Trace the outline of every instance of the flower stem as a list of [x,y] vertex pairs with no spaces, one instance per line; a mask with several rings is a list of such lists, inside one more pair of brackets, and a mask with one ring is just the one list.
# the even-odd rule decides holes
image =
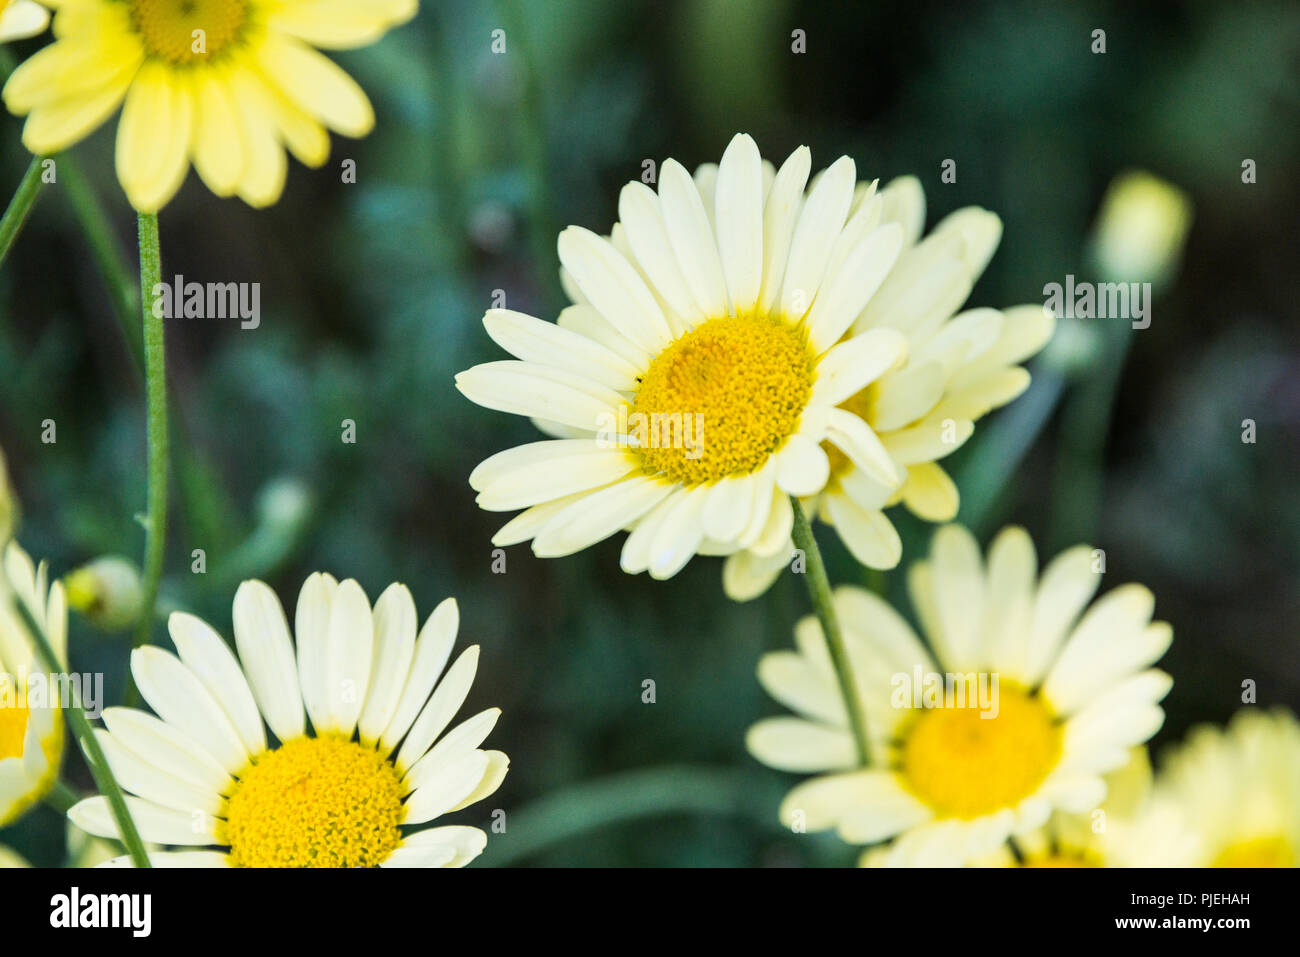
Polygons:
[[[144,596],[133,644],[139,648],[149,642],[164,560],[169,477],[168,440],[168,404],[165,370],[164,318],[155,314],[151,306],[153,287],[161,281],[160,246],[157,215],[140,213],[139,220],[140,292],[146,383],[147,425],[147,511],[145,517],[146,543],[143,571]],[[135,691],[133,683],[127,697],[134,701]]]
[[[151,866],[141,838],[128,809],[124,794],[114,776],[81,703],[80,691],[76,682],[66,682],[71,696],[70,706],[63,711],[74,736],[80,743],[99,791],[107,800],[123,843],[137,868],[147,868]],[[57,673],[64,667],[55,652],[44,629],[34,616],[22,598],[15,594],[13,598],[14,607],[29,633],[45,668]]]
[[40,194],[43,185],[42,172],[43,157],[34,156],[14,195],[0,220],[0,265],[4,262],[26,219]]
[[866,767],[869,763],[869,752],[865,717],[848,653],[834,607],[833,598],[824,563],[810,524],[797,498],[791,495],[791,505],[794,513],[793,538],[795,546],[804,553],[806,564],[805,581],[814,610],[822,626],[839,684],[855,745],[859,766]]

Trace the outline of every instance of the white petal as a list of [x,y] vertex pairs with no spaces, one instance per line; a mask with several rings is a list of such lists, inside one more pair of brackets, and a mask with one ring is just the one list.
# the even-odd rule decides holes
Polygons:
[[625,392],[635,389],[641,369],[602,344],[558,325],[516,311],[496,309],[486,312],[483,322],[489,336],[503,348],[520,360],[550,366],[588,378],[613,390]]
[[760,295],[763,275],[763,177],[761,156],[752,138],[745,134],[736,134],[724,153],[719,168],[715,199],[715,222],[723,272],[736,315],[744,315],[753,311]]
[[855,169],[852,159],[844,155],[832,165],[818,179],[802,208],[794,233],[780,299],[780,312],[791,320],[799,319],[811,306],[819,291],[831,250],[845,222],[854,189]]
[[479,646],[474,645],[467,648],[453,664],[427,701],[398,752],[394,765],[403,774],[428,751],[440,734],[444,731],[463,703],[473,683],[479,658]]
[[758,311],[763,314],[769,313],[781,289],[786,270],[790,246],[803,202],[803,194],[811,168],[811,156],[807,146],[801,146],[788,157],[776,175],[765,202],[763,222],[763,279]]
[[292,640],[284,611],[278,598],[270,588],[260,581],[250,580],[242,583],[237,590],[233,605],[233,618],[236,646],[254,696],[266,722],[281,741],[292,740],[305,732],[303,704]]
[[249,753],[224,710],[192,672],[174,656],[156,647],[146,646],[133,651],[131,657],[132,673],[143,698],[161,718],[197,740],[230,774],[239,771],[248,763]]
[[374,653],[365,704],[358,722],[361,743],[373,747],[393,718],[410,671],[415,651],[418,623],[414,600],[407,586],[395,583],[385,590],[375,604],[373,613],[374,633]]
[[459,612],[455,598],[447,598],[437,606],[426,622],[417,639],[413,662],[410,668],[392,719],[384,731],[381,740],[381,750],[385,755],[390,754],[408,731],[428,699],[449,658],[459,628]]
[[866,237],[852,250],[840,270],[827,275],[807,319],[810,341],[815,351],[821,353],[833,347],[853,323],[880,286],[897,260],[903,241],[901,227],[892,223],[879,227]]
[[818,443],[804,435],[796,433],[790,437],[777,456],[777,485],[788,494],[803,497],[815,494],[823,489],[829,476],[829,461]]
[[[214,831],[216,819],[208,815],[177,811],[128,795],[125,800],[131,817],[143,841],[160,844],[188,846],[216,845],[217,841]],[[83,830],[98,837],[121,838],[106,797],[96,796],[83,800],[68,810],[69,820]]]
[[472,751],[451,763],[440,776],[413,793],[406,802],[403,823],[409,825],[424,823],[451,811],[474,791],[487,769],[489,760],[483,751]]
[[182,660],[219,703],[235,728],[249,754],[258,754],[267,747],[263,722],[246,679],[233,653],[214,629],[195,616],[180,612],[171,614],[168,623],[169,631]]
[[831,348],[818,363],[817,376],[812,395],[812,401],[829,406],[837,406],[904,361],[907,349],[906,339],[895,330],[879,329],[857,335]]
[[659,194],[666,229],[678,266],[697,305],[699,314],[705,317],[717,318],[728,314],[728,297],[720,259],[712,228],[699,191],[685,169],[673,159],[666,159],[662,165],[660,173]]

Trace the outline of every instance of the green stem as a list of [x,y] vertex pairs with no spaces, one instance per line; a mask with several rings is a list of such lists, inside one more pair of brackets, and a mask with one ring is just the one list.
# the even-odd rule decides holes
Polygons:
[[1051,528],[1051,542],[1056,551],[1081,542],[1095,542],[1100,530],[1105,484],[1105,452],[1124,364],[1132,337],[1130,323],[1112,321],[1112,325],[1102,329],[1100,348],[1092,370],[1077,382],[1062,411],[1061,429],[1054,480],[1053,499],[1057,504]]
[[[145,516],[146,544],[143,571],[144,596],[134,641],[134,648],[148,644],[154,620],[154,613],[164,561],[169,473],[168,448],[169,443],[167,393],[165,369],[164,318],[155,314],[151,305],[153,298],[152,290],[161,280],[160,246],[157,215],[141,213],[139,217],[140,291],[146,382],[147,425],[147,511]],[[127,696],[134,701],[135,691],[133,684]]]
[[[114,776],[98,740],[82,706],[80,692],[76,682],[66,682],[71,696],[70,706],[63,710],[74,738],[79,741],[99,791],[107,800],[122,840],[137,868],[151,867],[143,842],[127,807],[124,794]],[[63,665],[53,648],[45,631],[21,597],[13,595],[13,604],[31,637],[44,667],[52,673],[60,671]]]
[[833,662],[854,740],[859,766],[866,767],[869,763],[869,751],[865,717],[847,649],[834,607],[832,593],[822,557],[810,524],[797,498],[791,495],[791,504],[794,514],[793,537],[795,546],[804,553],[806,564],[805,581],[814,610],[821,624]]
[[40,194],[43,184],[43,157],[33,157],[31,162],[13,197],[0,220],[0,265],[4,262],[25,221]]

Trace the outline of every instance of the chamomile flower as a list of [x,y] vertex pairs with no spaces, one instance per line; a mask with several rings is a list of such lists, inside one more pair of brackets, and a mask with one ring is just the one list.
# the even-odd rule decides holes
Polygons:
[[286,174],[285,148],[307,166],[320,167],[329,154],[329,129],[352,138],[366,135],[374,123],[372,107],[358,84],[315,48],[344,49],[368,45],[416,14],[416,0],[59,0],[54,20],[55,41],[18,67],[4,88],[4,101],[10,112],[27,116],[22,142],[36,155],[57,152],[83,139],[122,105],[116,150],[117,174],[130,201],[139,211],[154,212],[167,203],[182,183],[191,164],[218,197],[238,196],[252,206],[267,206],[280,198]]
[[[1044,347],[1056,325],[1052,313],[1039,304],[1004,309],[976,308],[957,313],[994,253],[1003,229],[997,215],[976,207],[963,208],[945,217],[925,239],[919,239],[925,218],[925,198],[917,179],[903,176],[881,190],[882,220],[899,223],[904,232],[904,251],[879,290],[856,318],[849,335],[887,329],[902,333],[908,344],[907,361],[841,402],[839,408],[858,416],[876,432],[903,480],[899,486],[883,482],[828,445],[831,471],[823,493],[803,503],[805,512],[834,527],[856,560],[873,569],[893,569],[901,559],[901,541],[884,509],[900,503],[925,521],[946,522],[955,519],[960,501],[956,484],[938,462],[970,439],[979,418],[1019,396],[1027,387],[1031,376],[1020,364]],[[788,563],[793,546],[789,541],[776,550],[745,549],[728,558],[722,577],[727,594],[735,600],[750,600],[765,591]],[[868,195],[873,187],[863,184],[857,190]]]
[[1205,725],[1192,731],[1185,743],[1168,755],[1157,779],[1156,791],[1178,805],[1203,844],[1197,866],[1222,867],[1295,867],[1300,865],[1300,725],[1291,713],[1281,710],[1266,712],[1251,708],[1238,712],[1225,730]]
[[[871,764],[860,768],[825,639],[815,618],[801,620],[795,634],[798,651],[769,653],[760,661],[759,680],[771,695],[800,715],[767,719],[751,728],[746,745],[761,762],[786,771],[825,773],[793,789],[780,808],[783,822],[811,830],[835,828],[844,840],[861,845],[890,841],[882,860],[893,865],[957,865],[990,855],[1011,836],[1026,834],[1046,824],[1053,811],[1084,813],[1096,808],[1107,792],[1102,776],[1127,762],[1129,748],[1150,738],[1164,721],[1160,702],[1173,683],[1166,674],[1148,667],[1166,651],[1173,635],[1168,624],[1152,621],[1153,595],[1139,584],[1118,586],[1087,608],[1101,581],[1091,551],[1082,545],[1057,556],[1038,577],[1035,550],[1025,531],[1009,527],[993,541],[986,564],[971,534],[952,524],[936,532],[930,559],[912,565],[908,580],[914,605],[933,654],[889,605],[869,592],[849,587],[836,590],[835,602],[866,721]],[[932,700],[907,693],[936,682],[954,693]]]
[[12,606],[13,595],[20,597],[42,627],[60,661],[66,654],[67,609],[61,584],[49,584],[46,566],[36,567],[16,541],[4,545],[3,566],[0,570],[0,828],[15,819],[48,792],[58,778],[64,740],[62,716],[58,701],[43,690],[38,694],[33,691],[34,677],[47,675],[46,668],[32,643],[26,626]]
[[50,17],[47,9],[33,0],[0,0],[0,43],[34,36],[44,31],[49,23]]
[[794,514],[788,497],[820,493],[832,471],[826,445],[885,488],[901,484],[903,475],[866,421],[841,404],[905,360],[905,339],[896,329],[877,329],[845,336],[893,266],[903,244],[903,227],[883,219],[884,203],[869,190],[855,194],[854,161],[841,156],[809,188],[810,152],[801,146],[776,170],[763,162],[753,139],[739,133],[718,164],[694,178],[672,158],[662,164],[657,192],[637,181],[623,187],[619,220],[608,239],[576,226],[562,232],[557,243],[566,286],[575,302],[553,323],[504,309],[487,312],[484,322],[490,336],[516,359],[479,365],[457,376],[457,388],[481,406],[529,417],[555,438],[505,450],[482,463],[469,477],[480,507],[492,511],[525,510],[495,534],[497,546],[528,541],[539,557],[565,556],[628,529],[620,563],[626,572],[670,578],[695,554],[725,554],[746,547],[766,555],[788,542]]
[[[127,708],[105,709],[101,742],[144,842],[202,849],[151,853],[154,866],[249,867],[463,866],[483,851],[487,836],[476,827],[445,825],[411,833],[409,829],[481,800],[495,792],[509,768],[506,754],[479,748],[500,716],[497,708],[484,710],[443,734],[466,698],[477,668],[478,646],[467,648],[443,674],[458,630],[458,610],[453,598],[440,603],[418,634],[415,604],[405,586],[392,584],[372,607],[359,584],[316,573],[307,579],[299,596],[295,619],[296,647],[276,594],[259,581],[244,582],[236,593],[233,611],[236,656],[212,628],[191,614],[172,614],[168,627],[180,657],[151,646],[132,652],[132,675],[154,714]],[[72,822],[96,837],[118,836],[106,798],[98,796],[80,802],[68,812]]]

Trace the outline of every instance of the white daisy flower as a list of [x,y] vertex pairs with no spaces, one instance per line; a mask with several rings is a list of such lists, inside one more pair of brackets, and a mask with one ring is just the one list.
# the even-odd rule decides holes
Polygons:
[[[991,854],[1010,837],[1044,826],[1054,809],[1080,813],[1095,809],[1106,795],[1102,775],[1126,763],[1129,748],[1150,738],[1164,721],[1160,702],[1173,683],[1167,674],[1147,667],[1163,655],[1173,637],[1169,624],[1151,621],[1154,601],[1149,590],[1134,584],[1117,587],[1084,611],[1101,582],[1090,550],[1082,545],[1059,555],[1038,578],[1035,549],[1023,529],[1007,528],[993,541],[986,565],[971,534],[952,524],[936,532],[930,560],[913,564],[908,577],[912,599],[934,655],[924,647],[908,624],[883,600],[859,588],[840,588],[834,599],[866,721],[872,766],[859,768],[838,685],[820,625],[813,616],[800,621],[795,634],[798,650],[769,653],[760,661],[759,678],[768,693],[800,715],[759,721],[746,737],[750,753],[773,768],[798,772],[827,772],[793,789],[780,807],[786,824],[811,830],[835,829],[849,843],[891,842],[884,861],[897,865],[956,865]],[[954,696],[934,702],[907,692],[936,682],[952,683]]]
[[812,496],[823,490],[832,470],[824,442],[883,487],[896,488],[905,476],[865,420],[841,404],[905,361],[903,334],[886,328],[845,336],[887,277],[904,243],[904,228],[886,217],[886,203],[870,187],[855,192],[855,164],[843,156],[809,184],[810,152],[801,146],[776,170],[763,162],[753,139],[741,133],[731,141],[718,167],[702,167],[695,179],[672,158],[662,164],[657,192],[636,181],[620,193],[620,219],[608,239],[576,226],[562,232],[557,246],[572,304],[552,323],[507,310],[490,310],[483,320],[490,336],[516,359],[479,365],[457,376],[457,387],[480,406],[531,417],[555,438],[509,449],[484,461],[469,477],[480,507],[493,511],[525,510],[495,534],[499,546],[530,540],[538,557],[565,556],[629,529],[621,560],[624,571],[671,577],[695,554],[726,554],[744,548],[770,555],[788,542],[794,514],[787,495]]
[[36,35],[44,31],[49,24],[50,14],[46,8],[33,0],[0,0],[0,42],[7,42]]
[[44,676],[47,672],[33,644],[26,627],[13,608],[12,596],[20,597],[46,633],[53,649],[62,661],[66,654],[67,616],[63,587],[57,582],[49,585],[46,565],[35,567],[26,552],[14,541],[4,546],[3,567],[0,571],[0,827],[7,825],[47,794],[58,778],[64,740],[62,716],[58,701],[43,692],[37,697],[27,695],[34,676]]
[[1300,723],[1284,709],[1267,712],[1248,708],[1237,713],[1226,729],[1204,726],[1193,730],[1185,743],[1167,756],[1157,780],[1157,792],[1179,805],[1203,846],[1196,867],[1295,867],[1300,865]]
[[[372,607],[358,583],[314,573],[299,594],[295,622],[296,650],[283,609],[274,593],[261,581],[244,582],[234,598],[233,619],[238,660],[218,633],[192,614],[172,614],[168,627],[180,657],[153,646],[132,652],[132,675],[155,715],[129,708],[107,708],[99,737],[114,775],[130,795],[126,801],[143,840],[161,845],[208,849],[152,853],[154,866],[332,867],[379,866],[416,867],[463,866],[483,851],[487,836],[476,827],[440,826],[412,833],[407,830],[486,798],[498,788],[509,767],[505,753],[480,749],[501,712],[488,708],[443,734],[468,694],[478,663],[478,646],[470,647],[443,673],[457,633],[460,616],[454,598],[440,603],[418,634],[415,604],[405,585],[392,584]],[[118,831],[104,796],[82,800],[69,811],[70,820],[92,835],[115,838]],[[129,867],[129,857],[110,862]]]
[[[903,482],[899,485],[885,484],[828,445],[831,468],[824,492],[803,503],[805,512],[834,527],[856,560],[873,569],[893,569],[901,559],[901,540],[883,509],[900,503],[925,521],[946,522],[956,518],[960,501],[956,485],[938,461],[961,447],[974,432],[974,423],[985,414],[1013,400],[1029,386],[1030,375],[1020,364],[1039,351],[1050,338],[1056,324],[1052,312],[1037,304],[1004,309],[976,308],[957,313],[994,253],[1002,232],[1001,219],[987,210],[969,206],[946,216],[924,240],[920,239],[925,217],[924,192],[915,177],[902,177],[881,189],[882,219],[902,225],[905,247],[892,271],[853,323],[850,336],[888,328],[904,335],[908,345],[906,362],[842,401],[838,408],[860,417],[879,436]],[[749,548],[731,556],[723,569],[724,589],[733,600],[749,600],[764,592],[788,564],[794,544],[786,542],[776,549]],[[868,194],[873,187],[862,184],[858,193]]]

